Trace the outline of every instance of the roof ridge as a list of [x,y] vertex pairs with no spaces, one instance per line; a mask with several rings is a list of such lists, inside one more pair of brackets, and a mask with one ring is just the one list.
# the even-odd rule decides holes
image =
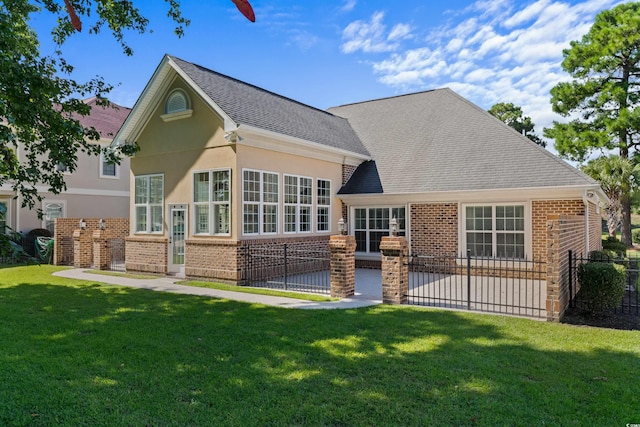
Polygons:
[[443,90],[450,90],[447,86],[442,88],[438,88],[426,90],[415,92],[407,93],[385,97],[368,100],[359,101],[335,106],[328,108],[328,110],[350,106],[382,101],[409,96],[417,95],[432,92]]
[[266,89],[251,83],[246,82],[211,69],[206,67],[180,58],[172,55],[167,54],[167,56],[173,60],[177,60],[189,64],[207,72],[215,74],[219,76],[235,82],[255,89],[259,91],[264,92],[284,100],[295,103],[301,106],[315,110],[319,112],[339,118],[342,118],[327,111],[299,101]]

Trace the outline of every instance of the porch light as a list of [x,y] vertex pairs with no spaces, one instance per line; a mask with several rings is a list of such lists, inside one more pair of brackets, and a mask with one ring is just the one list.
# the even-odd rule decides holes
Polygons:
[[103,218],[100,218],[98,224],[98,228],[101,230],[105,230],[106,228],[106,223]]
[[398,224],[395,216],[391,219],[390,224],[390,228],[391,234],[393,237],[397,237],[398,233]]
[[85,230],[87,228],[87,224],[85,220],[82,218],[81,220],[80,218],[79,225],[80,229]]
[[346,224],[343,218],[340,218],[339,222],[338,220],[338,229],[340,234],[342,235],[346,235],[347,233],[347,229]]

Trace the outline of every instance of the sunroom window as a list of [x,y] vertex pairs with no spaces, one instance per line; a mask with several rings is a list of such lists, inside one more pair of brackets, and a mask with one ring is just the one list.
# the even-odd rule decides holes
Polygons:
[[155,175],[144,175],[135,177],[134,201],[135,211],[135,232],[140,233],[161,233],[163,230],[163,213],[164,191],[164,176],[160,174]]
[[230,234],[230,170],[212,170],[194,173],[194,228],[194,234]]

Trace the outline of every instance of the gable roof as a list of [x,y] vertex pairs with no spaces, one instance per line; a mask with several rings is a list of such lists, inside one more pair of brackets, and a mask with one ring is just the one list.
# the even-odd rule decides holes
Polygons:
[[[376,165],[382,193],[417,193],[455,191],[597,185],[595,181],[470,102],[448,88],[440,89],[329,108],[332,113],[346,118],[370,153]],[[362,164],[368,173],[358,174],[358,170],[342,190],[340,194],[358,194],[370,192],[371,184],[366,179],[373,179],[370,165]]]
[[83,127],[87,128],[94,127],[99,133],[102,139],[113,139],[132,109],[111,102],[109,107],[97,105],[97,97],[91,97],[82,101],[91,107],[91,111],[89,115],[85,116],[77,116],[77,119]]

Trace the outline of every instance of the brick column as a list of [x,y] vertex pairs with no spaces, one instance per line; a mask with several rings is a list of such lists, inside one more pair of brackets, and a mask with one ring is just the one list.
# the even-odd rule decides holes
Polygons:
[[560,244],[560,219],[559,215],[548,215],[547,226],[547,295],[546,304],[547,320],[558,322],[560,318],[561,305],[560,300],[561,275]]
[[111,253],[109,244],[108,244],[111,233],[107,230],[101,230],[99,229],[92,232],[93,252],[93,267],[98,270],[107,270],[110,268],[111,260]]
[[91,232],[85,229],[76,229],[73,233],[74,255],[74,267],[79,268],[86,268],[91,267],[92,259],[92,236]]
[[386,236],[382,238],[380,246],[381,254],[382,284],[383,303],[396,304],[405,304],[408,300],[408,243],[406,237],[396,237]]
[[354,236],[332,235],[329,242],[330,252],[330,276],[331,296],[341,298],[350,297],[355,294],[355,252],[356,244]]

